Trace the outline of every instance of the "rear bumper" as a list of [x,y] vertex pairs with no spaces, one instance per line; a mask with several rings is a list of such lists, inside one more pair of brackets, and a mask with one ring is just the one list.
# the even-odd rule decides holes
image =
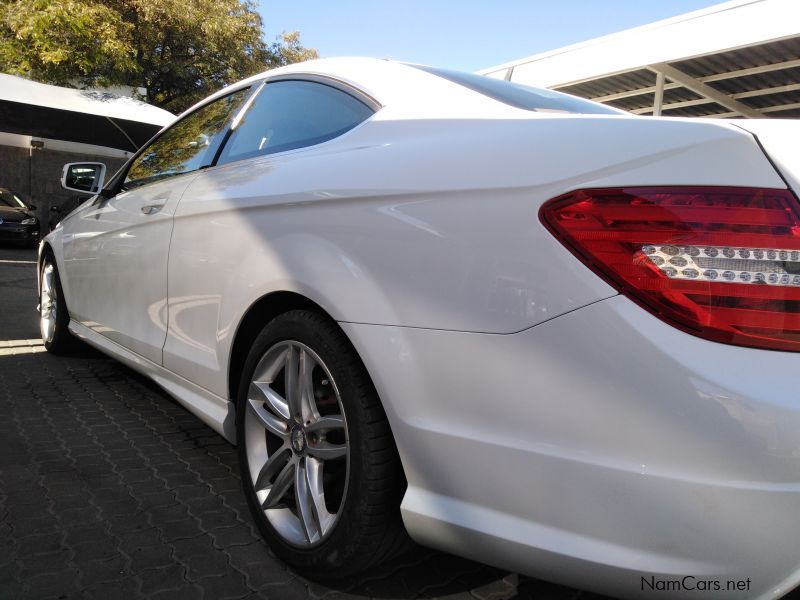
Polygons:
[[[648,582],[667,587],[670,597],[760,597],[779,597],[800,582],[800,354],[734,347],[702,340],[668,326],[619,295],[565,315],[518,334],[490,335],[346,324],[342,325],[363,357],[387,409],[410,484],[401,509],[411,535],[426,544],[542,578],[625,597],[652,596]],[[719,582],[722,588],[696,589],[697,581]]]

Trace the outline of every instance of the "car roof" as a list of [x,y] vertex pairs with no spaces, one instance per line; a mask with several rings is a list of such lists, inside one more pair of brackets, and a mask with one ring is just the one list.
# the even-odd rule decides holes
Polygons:
[[206,103],[265,79],[295,75],[303,76],[329,77],[356,88],[373,98],[381,105],[404,109],[405,117],[457,116],[462,114],[478,112],[487,117],[521,112],[452,82],[404,63],[391,60],[357,57],[319,59],[291,64],[257,74],[220,90],[187,110],[189,112]]

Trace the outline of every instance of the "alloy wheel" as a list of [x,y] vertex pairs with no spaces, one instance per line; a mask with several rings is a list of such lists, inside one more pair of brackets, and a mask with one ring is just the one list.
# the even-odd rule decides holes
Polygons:
[[256,496],[267,519],[281,537],[294,546],[309,547],[320,544],[330,535],[341,511],[346,497],[349,474],[350,453],[345,416],[337,386],[325,364],[311,348],[297,341],[281,341],[268,349],[257,365],[248,389],[244,427],[247,461]]
[[55,283],[55,271],[52,264],[46,263],[42,271],[41,280],[40,325],[41,337],[45,343],[49,343],[53,341],[56,332],[57,314],[57,291]]

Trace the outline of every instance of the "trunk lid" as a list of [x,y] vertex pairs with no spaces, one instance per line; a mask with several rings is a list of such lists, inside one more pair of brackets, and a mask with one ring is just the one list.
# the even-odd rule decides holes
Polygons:
[[755,135],[770,160],[789,185],[796,195],[800,196],[800,151],[798,151],[798,140],[800,140],[800,120],[788,119],[750,119],[733,121],[735,125]]

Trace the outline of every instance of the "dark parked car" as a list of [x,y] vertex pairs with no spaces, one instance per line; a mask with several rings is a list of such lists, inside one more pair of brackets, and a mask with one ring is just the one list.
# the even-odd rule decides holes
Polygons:
[[15,193],[0,187],[0,242],[12,241],[30,245],[38,244],[40,232],[39,220],[35,215],[35,206],[25,203]]
[[80,195],[72,196],[60,205],[54,205],[50,207],[49,224],[49,231],[52,231],[61,220],[86,200],[91,197],[91,195],[86,194]]

